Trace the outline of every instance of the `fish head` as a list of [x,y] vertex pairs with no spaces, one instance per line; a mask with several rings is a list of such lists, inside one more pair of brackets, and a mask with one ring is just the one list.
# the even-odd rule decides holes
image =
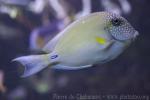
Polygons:
[[139,35],[138,31],[136,31],[130,23],[124,18],[119,15],[108,12],[104,12],[103,15],[104,26],[104,30],[111,35],[112,38],[118,41],[123,41],[127,42],[125,41],[130,41],[135,40],[135,38]]

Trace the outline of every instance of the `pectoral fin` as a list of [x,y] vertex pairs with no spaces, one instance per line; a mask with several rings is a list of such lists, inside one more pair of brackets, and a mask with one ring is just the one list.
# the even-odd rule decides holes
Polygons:
[[105,50],[109,49],[113,44],[115,42],[113,40],[109,40],[109,41],[104,38],[100,37],[97,36],[96,38],[96,42],[100,44],[102,49]]
[[114,42],[112,39],[111,41],[110,41],[106,43],[104,48],[102,49],[104,50],[108,50],[113,46]]
[[103,45],[105,45],[107,41],[106,40],[105,38],[100,37],[96,37],[96,41],[100,44]]

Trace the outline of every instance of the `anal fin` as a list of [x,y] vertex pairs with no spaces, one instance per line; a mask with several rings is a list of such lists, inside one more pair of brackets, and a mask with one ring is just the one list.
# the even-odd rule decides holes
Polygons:
[[91,65],[79,66],[65,66],[63,65],[60,64],[56,65],[50,68],[56,69],[65,70],[78,70],[86,68],[93,66]]

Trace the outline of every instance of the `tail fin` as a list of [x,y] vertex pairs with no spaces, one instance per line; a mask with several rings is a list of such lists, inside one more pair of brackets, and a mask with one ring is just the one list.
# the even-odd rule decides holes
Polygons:
[[25,68],[23,75],[20,77],[26,77],[34,74],[40,71],[45,68],[50,64],[49,55],[50,54],[47,54],[43,55],[34,55],[19,57],[17,58],[12,60],[12,61],[16,61],[21,63]]

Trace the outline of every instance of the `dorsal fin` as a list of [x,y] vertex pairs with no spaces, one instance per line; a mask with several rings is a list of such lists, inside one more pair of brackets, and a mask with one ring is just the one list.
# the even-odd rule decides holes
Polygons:
[[63,33],[60,33],[58,34],[51,40],[46,44],[42,50],[48,53],[52,52],[58,41],[59,41],[60,37],[62,37]]

